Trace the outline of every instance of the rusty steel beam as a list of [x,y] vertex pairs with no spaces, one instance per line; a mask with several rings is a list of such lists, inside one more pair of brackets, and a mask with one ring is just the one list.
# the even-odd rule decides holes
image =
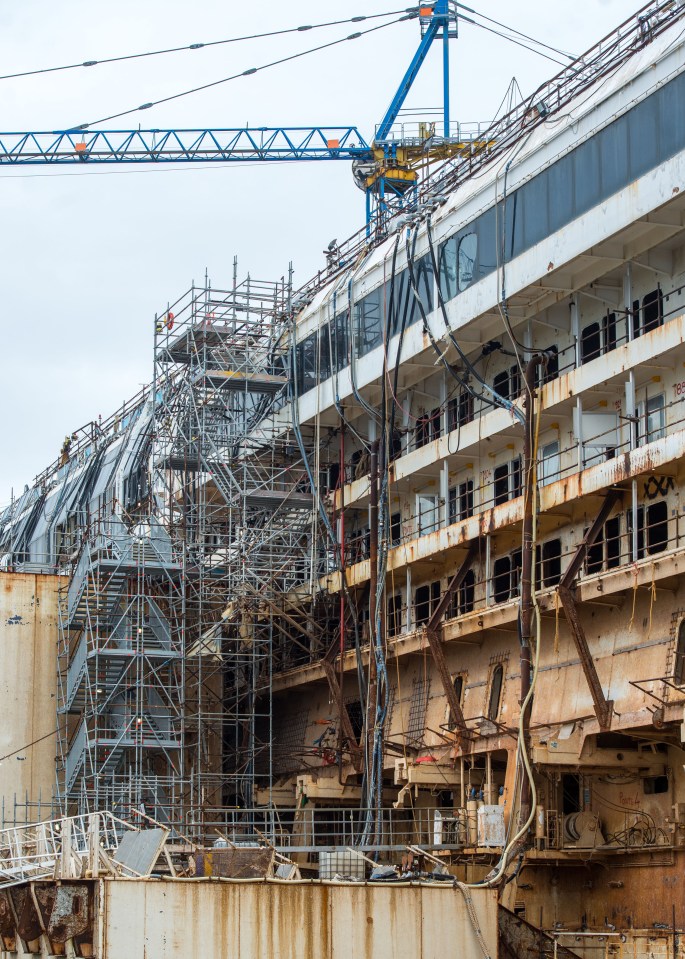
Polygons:
[[613,701],[607,700],[601,685],[582,625],[574,593],[575,580],[589,549],[597,539],[614,505],[622,499],[623,491],[613,486],[608,490],[600,510],[577,549],[558,586],[558,593],[580,660],[582,668],[592,696],[595,713],[601,729],[605,730],[610,728],[613,711]]
[[466,557],[450,581],[436,608],[430,617],[426,626],[426,635],[434,662],[437,667],[453,720],[455,722],[458,736],[461,741],[472,736],[472,732],[466,725],[461,705],[456,694],[444,653],[442,639],[439,630],[441,621],[452,597],[462,584],[467,573],[479,551],[480,540],[476,539],[470,543]]
[[354,733],[350,717],[344,701],[341,687],[332,661],[335,657],[336,647],[334,643],[321,661],[322,667],[330,688],[331,693],[339,713],[342,733],[348,744],[353,766],[357,772],[361,771],[362,765],[362,753]]

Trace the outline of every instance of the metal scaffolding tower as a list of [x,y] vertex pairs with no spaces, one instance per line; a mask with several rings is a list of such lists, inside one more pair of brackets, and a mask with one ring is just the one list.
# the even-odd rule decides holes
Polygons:
[[58,774],[63,805],[81,814],[106,808],[128,814],[131,808],[143,809],[161,821],[171,821],[180,798],[179,781],[183,733],[184,667],[180,634],[175,618],[181,571],[166,531],[153,515],[123,516],[110,500],[84,533],[76,566],[67,586],[63,587],[60,606],[59,701],[61,744]]
[[[157,318],[155,336],[154,420],[154,498],[159,515],[183,561],[183,589],[174,595],[173,617],[182,622],[185,658],[184,763],[186,826],[198,833],[227,807],[249,808],[270,801],[272,761],[271,679],[275,661],[294,661],[320,639],[307,608],[323,554],[317,545],[317,523],[310,481],[287,415],[289,396],[289,289],[286,283],[238,282],[228,291],[194,287]],[[312,455],[313,437],[303,451]]]

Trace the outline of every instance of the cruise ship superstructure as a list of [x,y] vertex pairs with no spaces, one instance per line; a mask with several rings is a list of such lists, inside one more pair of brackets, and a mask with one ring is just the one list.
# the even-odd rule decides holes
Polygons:
[[[19,640],[40,594],[46,653],[34,650],[30,674],[10,665],[19,727],[2,735],[6,749],[45,735],[19,771],[1,769],[4,826],[107,810],[125,819],[136,809],[186,841],[269,842],[307,875],[358,872],[360,859],[342,864],[350,847],[367,857],[361,871],[396,866],[406,875],[429,862],[461,881],[499,890],[501,955],[554,947],[566,955],[680,957],[685,916],[685,523],[680,517],[685,427],[685,10],[676,3],[654,3],[482,136],[472,152],[445,159],[411,202],[389,204],[374,232],[329,248],[326,267],[304,288],[252,280],[192,288],[155,318],[153,384],[114,415],[69,435],[57,461],[0,516],[7,650]],[[37,716],[28,679],[44,696]]]

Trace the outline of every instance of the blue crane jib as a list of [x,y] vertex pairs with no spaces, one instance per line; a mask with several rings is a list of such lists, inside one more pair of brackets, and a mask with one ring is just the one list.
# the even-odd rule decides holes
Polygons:
[[125,131],[112,130],[0,133],[0,164],[9,165],[84,163],[193,162],[324,160],[350,160],[369,155],[371,149],[355,126],[338,126],[334,127],[252,128],[185,130],[147,130]]

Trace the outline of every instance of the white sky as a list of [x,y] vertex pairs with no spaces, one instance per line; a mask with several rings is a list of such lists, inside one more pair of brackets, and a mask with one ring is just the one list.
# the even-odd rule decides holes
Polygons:
[[[233,255],[238,254],[241,270],[261,279],[279,279],[293,260],[296,286],[325,264],[321,251],[334,236],[341,240],[363,225],[364,197],[353,184],[348,163],[313,163],[122,168],[63,168],[58,174],[44,167],[0,168],[0,385],[0,506],[57,456],[65,434],[117,407],[152,376],[152,318],[207,270],[215,287],[230,286]],[[405,8],[409,0],[302,0],[297,4],[227,0],[122,0],[109,4],[81,0],[0,0],[0,74],[144,51]],[[288,64],[113,122],[109,128],[176,128],[354,124],[370,140],[419,41],[419,25],[413,20]],[[9,81],[0,81],[0,131],[54,130],[93,120],[272,60],[378,23],[372,22]],[[558,69],[553,63],[465,23],[452,47],[452,118],[468,121],[490,119],[514,74],[525,95]],[[469,5],[540,40],[578,54],[635,11],[634,0],[520,0],[469,0]],[[404,106],[440,106],[440,55],[437,44]]]

